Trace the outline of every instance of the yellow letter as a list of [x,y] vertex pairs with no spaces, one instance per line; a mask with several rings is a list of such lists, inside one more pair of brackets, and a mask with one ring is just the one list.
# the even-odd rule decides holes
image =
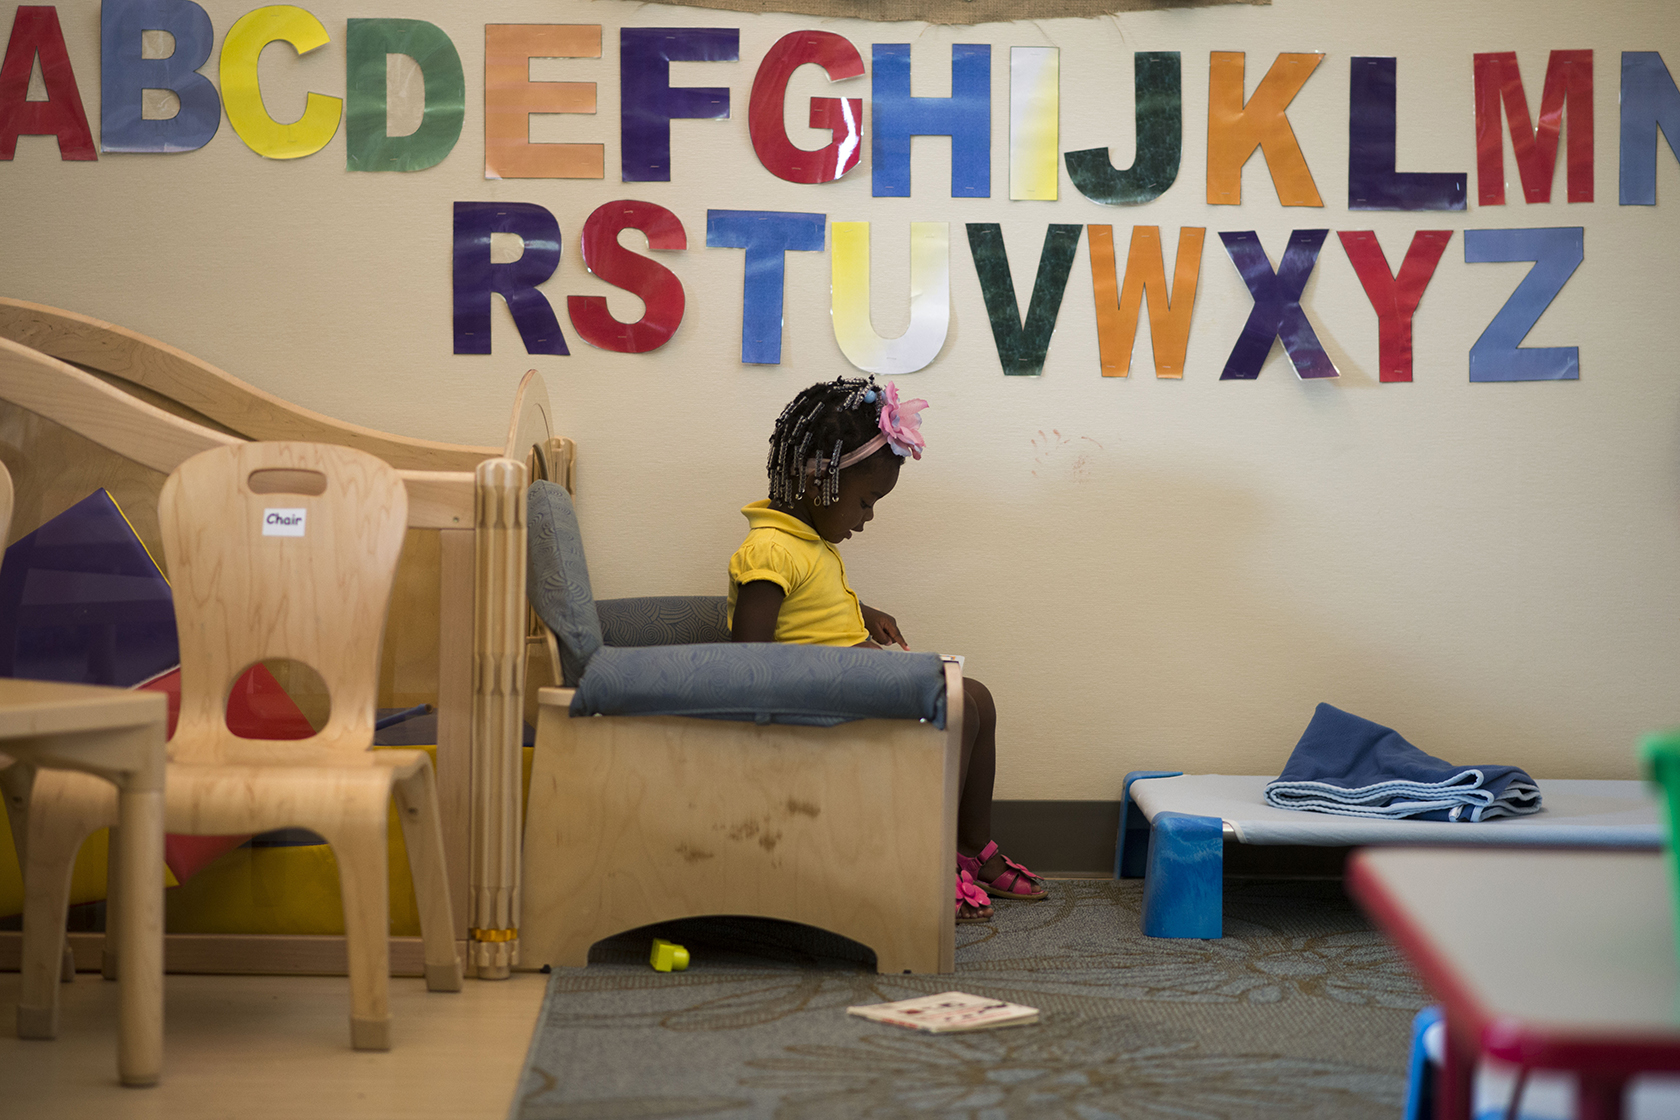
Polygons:
[[291,5],[272,5],[252,10],[235,22],[228,32],[222,48],[219,70],[222,99],[231,125],[244,142],[259,155],[275,159],[289,159],[311,155],[326,145],[335,135],[342,113],[343,99],[309,92],[302,117],[292,124],[281,124],[271,117],[264,106],[258,78],[258,60],[263,50],[270,42],[285,41],[301,56],[331,41],[325,28],[311,13]]

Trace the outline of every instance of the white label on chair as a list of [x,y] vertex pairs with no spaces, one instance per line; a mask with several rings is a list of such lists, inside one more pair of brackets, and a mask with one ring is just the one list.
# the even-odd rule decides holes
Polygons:
[[269,508],[264,511],[262,533],[267,536],[305,537],[307,509],[303,508]]

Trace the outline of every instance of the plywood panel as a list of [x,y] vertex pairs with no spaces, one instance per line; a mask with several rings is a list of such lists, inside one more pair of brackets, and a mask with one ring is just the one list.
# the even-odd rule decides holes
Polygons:
[[15,492],[13,519],[6,544],[30,532],[101,487],[107,489],[156,561],[163,563],[157,516],[157,499],[166,474],[120,456],[50,420],[0,400],[0,461],[12,475]]

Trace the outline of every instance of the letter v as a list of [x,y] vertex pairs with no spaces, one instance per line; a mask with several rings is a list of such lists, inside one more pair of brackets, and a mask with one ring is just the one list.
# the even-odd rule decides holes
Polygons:
[[1005,375],[1041,375],[1082,228],[1079,224],[1050,224],[1047,229],[1027,314],[1023,323],[999,223],[969,223],[966,231],[1000,360]]

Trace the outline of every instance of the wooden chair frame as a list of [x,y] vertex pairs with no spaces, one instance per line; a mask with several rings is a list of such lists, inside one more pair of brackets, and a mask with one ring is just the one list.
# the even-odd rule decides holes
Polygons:
[[[525,682],[525,489],[531,476],[571,485],[572,446],[555,436],[546,388],[533,369],[520,384],[504,446],[495,448],[416,440],[349,424],[289,404],[164,343],[89,317],[16,299],[0,299],[0,460],[12,470],[17,490],[9,541],[28,532],[101,484],[113,491],[148,544],[156,540],[155,500],[166,475],[199,451],[248,440],[305,440],[359,447],[395,466],[407,489],[410,542],[417,531],[437,533],[435,584],[424,571],[417,582],[434,587],[436,614],[437,775],[455,934],[471,975],[500,979],[519,963],[521,757],[520,734]],[[343,937],[170,935],[165,964],[171,971],[345,973]],[[392,972],[423,975],[420,938],[392,939]],[[103,938],[71,935],[79,967],[93,967]],[[15,968],[21,954],[20,935],[0,933],[0,967]]]
[[[159,503],[166,555],[175,563],[176,617],[182,621],[182,705],[163,780],[165,829],[204,837],[306,826],[331,843],[341,884],[350,974],[352,1044],[359,1049],[390,1049],[387,807],[395,797],[419,910],[428,989],[458,992],[462,978],[452,928],[433,768],[423,750],[372,750],[382,639],[407,519],[405,488],[389,465],[358,449],[287,441],[236,444],[195,455],[168,478]],[[26,836],[25,873],[32,910],[25,915],[20,1035],[56,1020],[57,986],[52,975],[63,945],[63,920],[76,850],[94,827],[118,825],[116,801],[109,784],[80,774],[46,771],[36,775],[22,814],[12,814]],[[229,690],[247,667],[269,657],[294,658],[319,671],[330,687],[330,714],[314,736],[300,740],[244,739],[229,730],[225,715]],[[301,508],[305,531],[294,538],[268,535],[262,518],[277,504]],[[126,885],[106,915],[126,926],[130,917]]]
[[846,936],[875,950],[878,973],[954,971],[955,927],[952,894],[963,704],[962,671],[953,658],[945,662],[947,721],[943,730],[911,720],[861,720],[829,728],[655,716],[572,717],[572,689],[542,688],[526,837],[532,889],[526,900],[526,952],[531,964],[585,967],[591,945],[604,937],[663,921],[714,914],[753,915],[807,924]]

